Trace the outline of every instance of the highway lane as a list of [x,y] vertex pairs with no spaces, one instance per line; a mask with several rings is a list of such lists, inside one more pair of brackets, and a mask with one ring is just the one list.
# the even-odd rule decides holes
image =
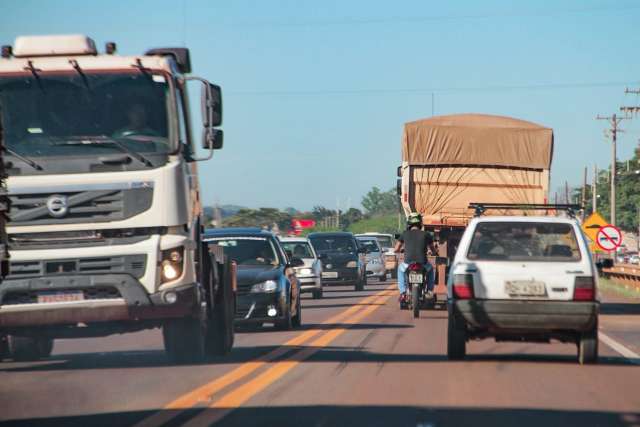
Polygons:
[[[317,425],[478,425],[640,425],[640,371],[637,359],[628,360],[601,342],[601,360],[598,366],[578,366],[575,361],[575,345],[561,344],[496,343],[489,340],[469,343],[469,359],[462,362],[446,361],[446,311],[423,311],[420,319],[413,319],[407,311],[398,310],[394,291],[387,290],[390,284],[372,284],[364,293],[341,287],[329,288],[323,300],[304,299],[303,330],[285,332],[261,331],[237,334],[236,346],[231,355],[208,365],[173,367],[166,363],[158,330],[101,339],[59,341],[52,359],[35,363],[3,363],[0,368],[0,398],[3,408],[0,419],[45,425],[197,425]],[[606,334],[630,349],[638,349],[640,302],[607,295],[612,304],[605,306],[599,323]]]

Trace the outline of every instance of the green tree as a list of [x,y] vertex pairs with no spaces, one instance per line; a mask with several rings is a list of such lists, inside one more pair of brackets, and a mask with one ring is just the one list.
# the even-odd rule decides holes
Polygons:
[[368,215],[379,215],[392,214],[398,212],[399,206],[399,201],[395,189],[393,189],[383,192],[377,187],[374,186],[362,199],[362,204]]

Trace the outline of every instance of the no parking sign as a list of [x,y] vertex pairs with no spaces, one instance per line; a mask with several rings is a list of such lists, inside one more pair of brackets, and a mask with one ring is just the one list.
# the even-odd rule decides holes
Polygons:
[[603,250],[608,252],[615,251],[622,243],[622,233],[620,229],[610,224],[602,227],[598,230],[596,237],[596,244]]

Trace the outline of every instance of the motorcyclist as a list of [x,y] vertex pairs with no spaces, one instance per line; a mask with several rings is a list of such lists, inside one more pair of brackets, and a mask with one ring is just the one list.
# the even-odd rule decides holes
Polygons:
[[413,212],[407,216],[407,229],[403,233],[396,243],[394,250],[397,254],[404,249],[404,261],[398,265],[398,287],[400,294],[399,298],[400,302],[406,302],[406,280],[405,273],[410,263],[418,263],[423,264],[427,273],[427,297],[432,299],[435,279],[435,275],[434,270],[427,259],[427,251],[430,250],[433,255],[438,254],[431,234],[423,230],[422,215],[416,212]]

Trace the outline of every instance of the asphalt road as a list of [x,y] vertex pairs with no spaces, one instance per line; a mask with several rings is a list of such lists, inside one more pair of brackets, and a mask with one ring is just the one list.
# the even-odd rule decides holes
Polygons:
[[419,320],[398,309],[393,284],[373,284],[362,293],[343,287],[330,287],[320,301],[304,296],[302,329],[282,333],[265,328],[259,331],[238,333],[232,354],[207,365],[170,367],[165,359],[159,330],[99,339],[57,340],[52,358],[36,363],[4,363],[0,365],[0,425],[154,426],[161,425],[282,426],[494,426],[505,425],[532,426],[640,426],[640,300],[608,296],[599,322],[607,344],[601,341],[599,365],[578,366],[575,345],[561,344],[496,343],[488,340],[468,344],[468,359],[459,363],[446,360],[446,311],[423,311]]

